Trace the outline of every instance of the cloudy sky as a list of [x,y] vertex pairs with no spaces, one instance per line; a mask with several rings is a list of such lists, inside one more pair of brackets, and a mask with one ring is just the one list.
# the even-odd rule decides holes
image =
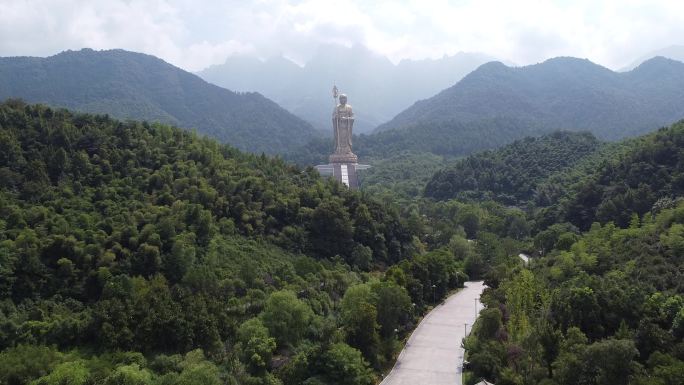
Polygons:
[[378,0],[222,0],[0,0],[0,56],[48,56],[64,50],[88,47],[96,49],[120,48],[153,54],[187,70],[194,71],[223,62],[228,55],[253,55],[263,58],[281,54],[302,64],[321,43],[362,44],[396,62],[404,58],[435,58],[460,52],[479,52],[522,65],[561,55],[586,58],[616,70],[649,52],[671,45],[684,45],[684,0],[557,0],[553,1],[425,0],[384,1]]

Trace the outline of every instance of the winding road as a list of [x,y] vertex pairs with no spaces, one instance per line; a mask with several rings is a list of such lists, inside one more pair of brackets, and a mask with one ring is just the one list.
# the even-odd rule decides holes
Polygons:
[[380,385],[460,385],[463,355],[464,351],[461,347],[461,341],[465,334],[466,323],[468,333],[476,317],[476,305],[478,310],[482,309],[479,299],[484,287],[483,281],[474,281],[465,283],[465,288],[452,295],[426,315],[412,334],[398,358],[390,374],[382,381]]

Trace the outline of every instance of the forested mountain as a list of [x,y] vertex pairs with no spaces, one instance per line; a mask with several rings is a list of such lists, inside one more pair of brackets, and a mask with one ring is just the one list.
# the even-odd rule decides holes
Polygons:
[[30,102],[38,102],[93,113],[105,113],[118,118],[157,121],[192,129],[244,150],[253,152],[282,153],[292,149],[319,135],[313,127],[257,93],[236,93],[208,83],[193,75],[152,56],[120,50],[96,51],[84,49],[80,51],[67,51],[47,58],[27,57],[10,57],[0,58],[0,101],[9,98],[21,98]]
[[[464,281],[464,253],[457,259],[451,251],[425,252],[424,230],[417,215],[402,215],[392,203],[381,203],[329,180],[322,180],[311,168],[303,172],[277,159],[243,153],[187,131],[159,124],[120,121],[11,100],[0,105],[0,383],[5,384],[296,384],[374,384],[377,373],[390,365],[402,339],[410,332],[418,315]],[[497,231],[501,219],[481,224],[480,230]],[[465,211],[464,205],[452,206],[451,213]],[[449,216],[449,222],[467,216]],[[445,245],[450,238],[433,242]]]
[[556,132],[539,138],[529,137],[514,142],[499,149],[487,151],[469,156],[457,162],[452,166],[440,170],[434,174],[425,187],[424,196],[444,200],[456,198],[461,199],[482,201],[491,199],[507,204],[521,204],[533,198],[537,185],[552,174],[570,167],[599,148],[601,144],[591,133]]
[[350,48],[337,45],[320,46],[313,56],[302,67],[285,58],[277,57],[263,61],[247,57],[229,57],[224,64],[210,67],[197,74],[206,80],[229,89],[241,91],[256,91],[275,101],[295,114],[312,123],[317,128],[331,132],[330,119],[333,102],[331,95],[332,84],[336,83],[340,90],[348,94],[350,104],[354,106],[356,117],[355,128],[357,133],[366,133],[390,119],[417,100],[429,97],[453,84],[480,65],[493,59],[481,54],[462,53],[433,60],[404,60],[395,65],[386,58],[358,45]]
[[407,131],[423,130],[426,126],[442,125],[453,126],[449,132],[452,137],[459,137],[464,127],[483,121],[500,122],[492,129],[495,133],[500,126],[507,136],[514,135],[520,138],[530,133],[507,132],[506,126],[511,120],[521,126],[537,127],[542,133],[560,129],[590,131],[601,139],[613,140],[645,133],[653,128],[671,123],[684,117],[684,63],[659,57],[648,60],[630,72],[617,73],[586,60],[563,57],[548,60],[540,64],[515,68],[494,62],[483,65],[456,84],[433,97],[416,103],[387,123],[379,127],[378,131],[402,130]]
[[594,221],[605,223],[611,221],[622,227],[627,226],[634,215],[642,216],[652,210],[674,204],[674,199],[684,196],[684,120],[669,127],[663,128],[652,134],[631,140],[596,157],[589,157],[590,164],[581,162],[577,165],[578,170],[569,169],[554,176],[538,187],[535,205],[544,208],[540,211],[538,221],[542,224],[548,224],[567,221],[583,229],[588,229]]
[[494,200],[504,204],[529,206],[535,213],[538,230],[557,223],[568,222],[586,231],[595,220],[602,223],[612,222],[623,227],[629,224],[633,214],[644,215],[656,206],[667,205],[684,193],[684,122],[680,122],[654,133],[617,143],[604,144],[588,133],[559,132],[537,138],[525,138],[496,150],[481,152],[457,161],[452,165],[437,171],[426,185],[424,196],[440,200],[454,199],[480,201]]

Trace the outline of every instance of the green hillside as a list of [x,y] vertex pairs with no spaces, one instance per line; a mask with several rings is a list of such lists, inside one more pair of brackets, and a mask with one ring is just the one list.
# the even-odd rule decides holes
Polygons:
[[425,187],[424,196],[444,200],[453,198],[482,201],[491,199],[507,204],[521,204],[532,199],[538,184],[553,174],[570,167],[599,148],[602,144],[594,136],[588,133],[559,132],[537,138],[531,137],[516,141],[511,144],[498,149],[483,152],[469,156],[457,162],[452,166],[440,170],[434,174]]
[[576,384],[616,385],[638,384],[649,385],[682,383],[684,379],[684,275],[684,261],[682,257],[684,241],[684,205],[680,204],[644,215],[640,224],[637,219],[627,228],[619,228],[612,224],[592,226],[591,230],[581,235],[570,232],[561,232],[562,241],[535,260],[529,270],[522,267],[500,266],[493,268],[500,272],[487,283],[493,288],[482,297],[486,306],[465,345],[468,351],[469,371],[465,383],[471,385],[483,378],[493,383]]
[[415,317],[465,281],[463,261],[443,252],[425,252],[417,237],[420,226],[400,217],[399,209],[319,178],[311,169],[303,171],[266,156],[249,155],[184,130],[158,124],[128,122],[9,101],[0,106],[0,384],[333,384],[343,377],[348,384],[373,384],[380,370],[385,370],[415,323]]
[[640,216],[660,206],[671,204],[673,199],[680,197],[684,194],[684,120],[651,134],[625,142],[596,158],[589,158],[590,163],[580,163],[577,170],[569,170],[550,179],[539,188],[537,205],[544,207],[538,215],[539,222],[547,224],[562,221],[570,222],[583,229],[588,229],[594,221],[605,223],[611,220],[621,227],[628,226],[634,213]]
[[289,113],[275,103],[256,93],[236,93],[208,83],[196,76],[171,65],[153,56],[121,50],[96,51],[84,49],[79,51],[67,51],[47,58],[27,57],[10,57],[0,58],[0,101],[9,98],[21,98],[29,102],[35,102],[92,113],[108,114],[117,118],[156,121],[198,131],[243,150],[258,153],[285,153],[320,135],[311,125]]
[[656,132],[615,146],[608,146],[586,157],[572,168],[561,171],[541,184],[550,195],[544,198],[551,205],[537,212],[536,225],[540,230],[533,238],[533,258],[529,265],[506,263],[493,264],[487,274],[488,290],[482,298],[486,306],[465,344],[469,361],[465,384],[472,385],[483,379],[495,383],[536,384],[657,385],[684,382],[684,221],[684,121]]
[[[541,127],[513,120],[494,119],[468,123],[446,122],[419,124],[410,130],[389,130],[366,135],[355,136],[353,141],[355,153],[364,160],[388,159],[403,153],[426,154],[448,158],[466,156],[478,151],[493,149],[510,143],[524,137],[541,135],[544,131]],[[323,138],[317,138],[307,143],[300,148],[285,155],[286,159],[303,166],[319,164],[326,161],[333,146],[331,139]]]
[[439,200],[453,199],[479,201],[494,200],[504,204],[525,206],[534,212],[538,230],[557,223],[568,222],[586,231],[594,221],[605,223],[612,221],[621,228],[629,224],[633,214],[643,215],[654,207],[671,201],[684,193],[684,138],[684,122],[680,122],[654,133],[617,143],[603,144],[588,133],[560,132],[536,138],[525,138],[496,150],[485,151],[459,160],[451,166],[438,170],[425,186],[424,196]]

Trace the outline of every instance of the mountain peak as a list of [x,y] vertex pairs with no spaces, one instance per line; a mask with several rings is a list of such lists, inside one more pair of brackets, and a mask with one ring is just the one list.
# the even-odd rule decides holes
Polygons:
[[379,127],[377,131],[410,129],[441,124],[479,124],[483,122],[500,121],[502,131],[513,122],[520,122],[523,126],[553,129],[589,130],[600,138],[611,140],[638,134],[683,118],[684,88],[684,64],[664,58],[655,58],[625,76],[585,59],[569,57],[556,57],[537,64],[521,67],[508,67],[498,62],[490,62],[482,65],[453,86],[431,98],[419,102],[399,114],[389,122]]
[[482,71],[497,70],[508,69],[513,68],[504,64],[503,62],[499,61],[490,61],[488,62],[483,64],[476,69]]
[[528,66],[535,70],[550,70],[555,72],[553,73],[564,73],[581,75],[582,74],[603,74],[609,76],[615,75],[613,71],[605,67],[591,61],[585,58],[580,58],[564,56],[551,58],[539,64]]
[[623,72],[629,71],[634,69],[645,62],[653,58],[658,56],[682,62],[684,62],[684,45],[673,45],[651,52],[639,58],[633,62],[629,65],[621,69],[620,71]]
[[569,56],[559,56],[557,57],[549,58],[540,64],[555,65],[584,65],[589,64],[593,66],[598,66],[586,58],[580,58]]
[[635,68],[634,70],[640,70],[651,68],[667,68],[676,67],[680,68],[684,67],[684,63],[680,61],[672,59],[662,56],[655,56],[645,61]]
[[157,121],[193,129],[247,151],[273,153],[287,152],[318,136],[318,132],[309,124],[286,111],[275,103],[257,94],[240,94],[211,84],[196,76],[153,56],[119,49],[98,51],[90,49],[83,49],[78,51],[67,51],[45,58],[0,58],[0,100],[11,97],[58,107],[65,107],[85,112],[107,114],[117,118]]
[[[661,56],[656,56],[644,62],[632,70],[624,73],[624,76],[635,81],[651,87],[670,87],[674,85],[671,79],[682,79],[684,76],[684,63]],[[677,102],[675,99],[671,102]]]

